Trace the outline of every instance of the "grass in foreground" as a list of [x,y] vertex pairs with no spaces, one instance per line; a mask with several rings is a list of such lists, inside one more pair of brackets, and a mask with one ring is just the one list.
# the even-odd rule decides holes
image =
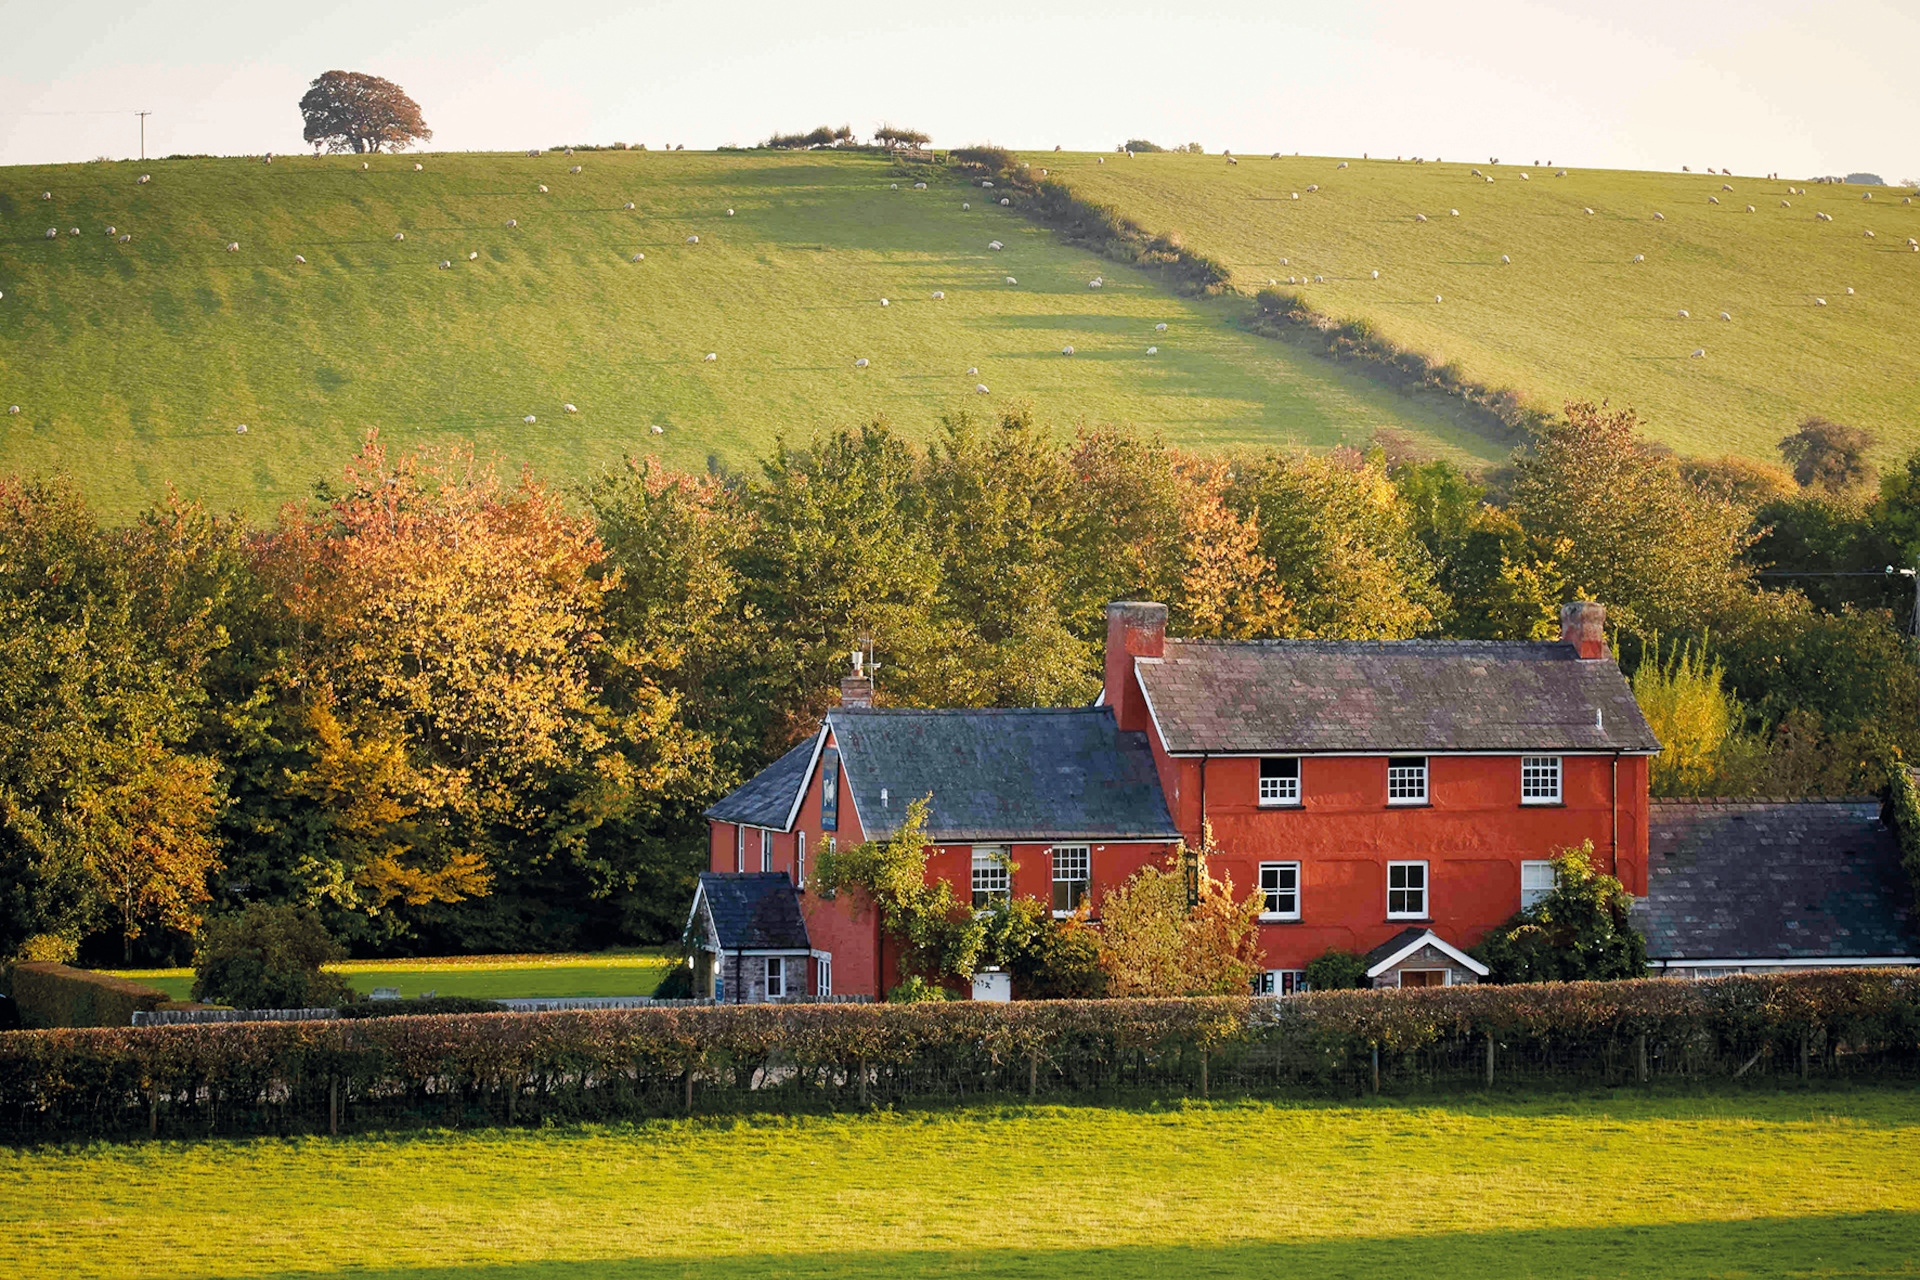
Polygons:
[[[657,949],[626,953],[478,956],[393,960],[359,960],[329,966],[364,996],[376,987],[397,986],[405,999],[433,990],[440,996],[488,998],[585,997],[650,995],[673,963]],[[164,991],[175,1000],[188,1000],[194,978],[191,968],[112,971],[113,976],[128,978]]]
[[1446,1104],[1241,1102],[1161,1108],[1003,1107],[924,1113],[364,1138],[99,1145],[0,1153],[0,1237],[18,1275],[249,1277],[348,1272],[367,1276],[582,1280],[593,1277],[1229,1276],[1615,1277],[1920,1276],[1920,1107],[1910,1086],[1780,1092],[1614,1093]]
[[1468,375],[1556,412],[1565,398],[1607,399],[1641,409],[1651,435],[1691,455],[1733,452],[1777,462],[1776,443],[1812,413],[1878,431],[1887,463],[1920,445],[1920,259],[1906,241],[1920,236],[1920,199],[1899,188],[1821,185],[1749,177],[1461,163],[1426,163],[1314,157],[1147,155],[1124,157],[1062,154],[1046,158],[1052,176],[1157,232],[1176,232],[1190,245],[1226,263],[1244,292],[1293,276],[1310,306],[1343,319],[1364,319],[1400,345],[1462,365]]
[[469,440],[512,472],[524,461],[553,481],[581,480],[638,452],[698,471],[713,457],[741,466],[768,452],[778,431],[803,441],[817,429],[888,415],[907,434],[926,439],[942,413],[1026,401],[1049,424],[1131,424],[1192,447],[1360,444],[1379,426],[1407,428],[1456,457],[1502,453],[1458,426],[1451,406],[1406,400],[1362,377],[1236,329],[1243,301],[1176,298],[1149,276],[1064,246],[982,190],[943,180],[922,191],[879,156],[604,152],[580,156],[463,154],[399,156],[159,161],[0,168],[0,401],[23,410],[0,418],[0,470],[67,471],[103,509],[124,514],[175,485],[185,494],[262,515],[341,470],[371,426],[396,446]]

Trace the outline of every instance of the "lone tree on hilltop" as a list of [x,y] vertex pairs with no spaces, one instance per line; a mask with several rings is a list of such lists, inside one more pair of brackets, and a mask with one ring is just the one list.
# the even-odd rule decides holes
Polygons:
[[1804,487],[1817,487],[1836,493],[1873,481],[1877,471],[1864,455],[1877,443],[1874,434],[1866,429],[1834,422],[1818,416],[1806,418],[1796,432],[1779,442],[1779,451],[1792,468],[1795,479]]
[[420,108],[399,86],[386,79],[362,73],[332,70],[314,80],[298,105],[305,121],[304,138],[319,151],[364,153],[385,149],[398,151],[417,141],[431,141],[432,132],[423,121]]
[[924,132],[912,129],[883,124],[873,135],[876,142],[887,148],[911,150],[923,147],[930,141],[930,136]]

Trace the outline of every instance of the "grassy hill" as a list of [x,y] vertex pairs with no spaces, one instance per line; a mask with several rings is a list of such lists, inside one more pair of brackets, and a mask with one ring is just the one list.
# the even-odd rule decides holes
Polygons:
[[[1361,442],[1378,426],[1403,427],[1459,456],[1502,453],[1461,426],[1449,406],[1395,395],[1359,375],[1238,330],[1244,301],[1176,299],[1151,278],[1071,248],[955,180],[920,189],[877,155],[595,152],[576,155],[453,155],[199,160],[0,169],[0,407],[0,471],[68,470],[106,510],[129,511],[173,483],[187,494],[261,513],[337,471],[369,426],[396,443],[471,439],[483,453],[571,480],[650,449],[680,467],[747,462],[775,438],[882,413],[921,436],[946,412],[1026,400],[1051,423],[1126,423],[1199,447]],[[1169,175],[1214,176],[1214,169],[1167,167]]]
[[1293,276],[1310,307],[1342,319],[1364,319],[1397,344],[1459,364],[1471,379],[1520,391],[1531,403],[1554,411],[1567,397],[1605,398],[1640,409],[1651,433],[1687,453],[1735,452],[1778,461],[1774,445],[1808,414],[1820,414],[1879,432],[1884,463],[1920,445],[1920,258],[1905,240],[1920,236],[1920,202],[1899,189],[1814,184],[1719,176],[1500,166],[1461,164],[1315,157],[1110,156],[1061,154],[1031,157],[1080,194],[1225,263],[1243,292]]

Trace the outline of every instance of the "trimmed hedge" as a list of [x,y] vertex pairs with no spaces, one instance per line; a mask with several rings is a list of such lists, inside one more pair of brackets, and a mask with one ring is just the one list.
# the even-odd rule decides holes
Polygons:
[[1067,1094],[1204,1094],[1215,1088],[1314,1090],[1339,1094],[1405,1088],[1478,1089],[1494,1079],[1513,1084],[1759,1075],[1912,1074],[1920,1064],[1920,976],[1900,970],[1839,970],[1778,976],[1317,993],[1301,997],[976,1003],[718,1006],[10,1033],[0,1037],[0,1131],[15,1140],[97,1135],[317,1132],[419,1125],[489,1125],[645,1117],[698,1111],[826,1109],[930,1099],[963,1100]]
[[104,1027],[129,1027],[135,1010],[154,1010],[172,1001],[165,992],[132,981],[77,969],[54,962],[22,962],[11,966],[11,992],[28,1026],[63,1028]]

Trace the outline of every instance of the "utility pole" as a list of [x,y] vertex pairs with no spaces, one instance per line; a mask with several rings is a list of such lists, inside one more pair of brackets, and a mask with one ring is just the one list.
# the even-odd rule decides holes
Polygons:
[[145,154],[144,131],[145,118],[151,114],[151,111],[143,110],[136,113],[139,118],[140,128],[140,157],[143,162],[146,158]]

